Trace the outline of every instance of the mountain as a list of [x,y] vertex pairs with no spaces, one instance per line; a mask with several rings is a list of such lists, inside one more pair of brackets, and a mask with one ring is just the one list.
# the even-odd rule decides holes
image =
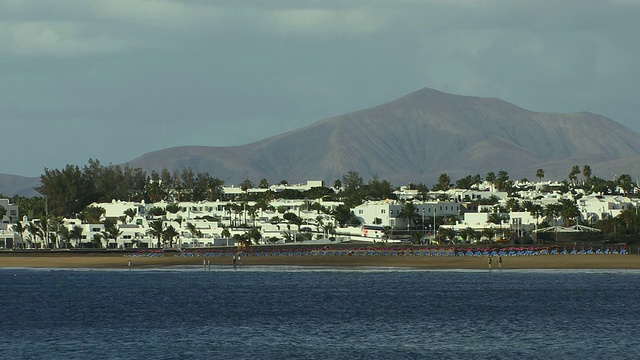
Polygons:
[[303,128],[242,146],[222,147],[176,147],[148,153],[130,162],[131,166],[160,171],[164,166],[171,170],[191,167],[196,173],[205,171],[229,184],[236,184],[246,177],[256,182],[263,178],[275,182],[285,179],[291,183],[317,179],[331,183],[351,170],[357,171],[366,180],[376,175],[397,185],[422,182],[432,185],[441,173],[446,173],[454,180],[469,175],[479,174],[483,177],[490,171],[506,170],[514,181],[523,178],[535,179],[536,169],[543,168],[547,179],[564,180],[573,165],[590,165],[594,175],[608,179],[614,174],[640,174],[640,134],[604,116],[583,112],[564,114],[533,112],[497,99],[454,95],[426,88],[384,104],[319,121]]
[[[164,167],[172,170],[190,167],[196,172],[206,172],[231,184],[237,184],[246,178],[256,182],[265,177],[271,184],[283,180],[295,183],[311,180],[324,180],[330,185],[350,170],[356,170],[366,181],[375,175],[396,185],[422,182],[428,185],[434,184],[441,173],[447,173],[454,181],[464,176],[478,174],[483,177],[490,171],[506,170],[512,179],[535,179],[537,168],[545,169],[545,179],[560,180],[567,178],[572,166],[590,165],[595,176],[608,179],[621,174],[628,174],[635,178],[640,175],[640,134],[604,116],[583,112],[563,114],[533,112],[497,99],[454,95],[425,88],[385,104],[322,120],[302,128],[246,145],[227,147],[176,147],[148,153],[129,162],[130,166],[159,171]],[[0,174],[0,193],[7,195],[33,195],[40,179]]]
[[6,196],[10,197],[17,194],[23,196],[33,196],[40,195],[33,188],[40,185],[40,177],[34,178],[5,174],[0,174],[0,194]]

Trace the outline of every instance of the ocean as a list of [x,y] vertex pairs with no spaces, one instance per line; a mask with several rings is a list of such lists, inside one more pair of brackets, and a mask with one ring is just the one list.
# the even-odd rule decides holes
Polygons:
[[640,271],[550,270],[437,271],[384,268],[343,269],[266,266],[247,267],[217,267],[207,270],[197,267],[140,270],[54,269],[0,269],[0,359],[637,359],[640,346]]

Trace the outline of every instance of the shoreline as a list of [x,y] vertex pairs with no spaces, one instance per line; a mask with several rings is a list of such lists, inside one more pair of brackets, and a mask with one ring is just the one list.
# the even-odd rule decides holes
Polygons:
[[[440,256],[295,256],[261,257],[251,256],[242,258],[242,267],[259,266],[292,266],[349,268],[350,267],[383,268],[387,267],[444,270],[469,269],[488,270],[488,257]],[[1,254],[0,259],[0,268],[90,268],[127,269],[131,260],[131,269],[167,268],[185,266],[196,266],[203,267],[203,261],[210,261],[211,266],[233,266],[232,257],[224,257],[134,256],[91,254],[67,254],[45,255],[23,254]],[[598,254],[569,254],[561,255],[510,256],[503,257],[503,269],[611,269],[640,269],[640,255]],[[492,270],[499,270],[495,256],[492,265]]]

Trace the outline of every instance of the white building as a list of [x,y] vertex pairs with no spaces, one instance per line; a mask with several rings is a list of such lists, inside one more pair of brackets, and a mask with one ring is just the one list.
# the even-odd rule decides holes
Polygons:
[[[405,229],[411,226],[408,222],[406,218],[402,217],[402,211],[403,205],[401,202],[393,200],[386,200],[384,201],[368,201],[358,206],[353,209],[354,215],[364,224],[379,225],[396,229]],[[430,226],[435,216],[459,216],[461,213],[461,203],[435,201],[433,202],[420,202],[414,201],[413,204],[416,208],[416,214],[417,218],[421,218],[423,223]]]

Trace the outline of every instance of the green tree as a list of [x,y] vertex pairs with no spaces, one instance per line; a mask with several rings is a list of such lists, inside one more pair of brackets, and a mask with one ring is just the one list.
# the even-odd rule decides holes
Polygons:
[[545,172],[544,170],[540,168],[541,169],[537,169],[536,174],[536,176],[541,182],[542,180],[545,176]]
[[436,185],[434,185],[432,189],[435,191],[446,191],[450,189],[451,187],[451,178],[445,173],[443,173],[439,175],[438,181]]
[[590,165],[584,165],[582,171],[582,173],[584,177],[587,184],[590,183],[592,172]]
[[254,187],[254,183],[250,180],[247,178],[245,178],[239,185],[239,186],[243,192],[247,192],[249,189],[253,189]]
[[574,165],[569,173],[568,178],[572,185],[575,185],[577,179],[577,175],[580,174],[580,169],[578,165]]
[[175,228],[171,225],[169,225],[162,231],[161,235],[163,242],[164,243],[169,242],[169,247],[173,249],[173,241],[175,237],[179,235],[179,234]]
[[418,210],[416,206],[411,202],[405,202],[402,207],[400,213],[400,217],[406,219],[407,223],[407,230],[409,230],[412,222],[414,219],[418,217]]
[[494,172],[490,171],[491,172],[488,172],[485,178],[486,181],[493,184],[496,180],[496,176]]
[[511,180],[509,178],[507,171],[501,169],[498,173],[498,174],[494,182],[495,186],[498,191],[511,191],[512,186],[513,184]]
[[364,185],[363,179],[357,171],[351,170],[343,176],[342,183],[345,192],[355,192]]
[[385,180],[380,180],[376,175],[369,182],[366,187],[365,191],[367,196],[373,199],[390,199],[395,198],[394,190],[392,186],[389,182]]
[[456,181],[455,186],[456,188],[461,189],[471,189],[471,187],[480,183],[480,175],[470,176],[472,175],[468,175]]
[[71,240],[70,234],[70,230],[66,225],[62,224],[61,225],[58,230],[60,241],[64,240],[65,242],[65,248],[67,248],[68,250]]
[[560,207],[560,215],[566,227],[570,226],[572,220],[578,218],[581,214],[574,200],[568,199],[560,199],[559,203]]
[[332,214],[337,223],[341,225],[339,226],[344,226],[350,219],[352,215],[351,209],[348,207],[344,205],[338,205],[332,212]]
[[23,223],[21,221],[17,221],[14,227],[14,231],[19,234],[20,238],[20,242],[22,247],[24,247],[24,232],[27,230]]
[[624,193],[623,195],[626,196],[630,193],[632,189],[636,186],[632,179],[630,175],[626,174],[623,174],[618,177],[617,181],[618,185],[622,189]]
[[422,183],[420,183],[416,185],[416,189],[418,193],[418,198],[421,200],[426,200],[428,196],[429,191],[428,186]]
[[165,210],[170,213],[175,214],[181,209],[179,205],[180,204],[173,202],[175,203],[170,203],[166,206]]
[[124,232],[122,232],[117,224],[117,222],[111,219],[107,218],[104,222],[105,231],[105,238],[107,241],[107,247],[108,245],[108,241],[109,239],[113,239],[116,244],[118,239],[122,234]]
[[481,231],[482,236],[486,237],[489,241],[493,241],[495,238],[495,230],[491,228],[486,228]]
[[191,234],[193,238],[197,238],[202,237],[202,232],[199,230],[197,228],[193,223],[189,222],[187,222],[186,227],[187,229]]
[[261,238],[262,240],[262,235],[260,231],[257,228],[253,227],[255,228],[251,228],[247,233],[247,238],[251,240],[256,244],[259,244],[260,240]]
[[508,199],[507,197],[506,203],[505,205],[507,210],[511,212],[516,212],[520,211],[521,207],[521,206],[518,199],[517,198],[509,197]]
[[43,233],[42,228],[38,222],[37,222],[32,221],[27,224],[27,231],[29,232],[30,236],[30,243],[32,243],[33,247],[37,247],[36,243],[37,243],[38,238],[43,238]]
[[283,215],[283,217],[284,219],[288,221],[288,222],[297,226],[299,231],[302,223],[302,219],[295,214],[290,212],[288,212]]
[[78,216],[80,220],[84,223],[97,224],[101,222],[101,217],[107,212],[104,208],[97,206],[86,206]]
[[163,225],[163,220],[159,219],[158,219],[148,223],[149,227],[146,231],[146,234],[152,237],[157,239],[157,247],[160,248],[161,246],[162,234],[164,230]]
[[125,210],[123,214],[129,219],[130,219],[129,222],[133,220],[137,214],[137,210],[133,208],[129,208]]
[[269,188],[269,183],[266,178],[262,178],[264,179],[261,179],[258,185],[258,187],[262,189],[266,189]]
[[160,217],[160,216],[164,217],[166,214],[166,210],[158,206],[153,206],[146,212],[150,215],[156,217]]
[[80,248],[81,246],[81,241],[83,237],[83,228],[77,225],[76,225],[69,231],[69,235],[68,235],[70,240],[76,240],[76,248]]

